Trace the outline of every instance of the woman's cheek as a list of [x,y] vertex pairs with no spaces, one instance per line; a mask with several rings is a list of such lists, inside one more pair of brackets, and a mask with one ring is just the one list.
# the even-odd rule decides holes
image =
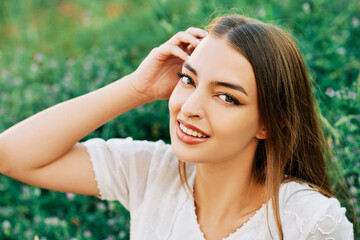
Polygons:
[[169,105],[168,103],[170,113],[178,113],[181,109],[182,105],[184,104],[191,93],[182,87],[179,83],[174,89],[169,99]]

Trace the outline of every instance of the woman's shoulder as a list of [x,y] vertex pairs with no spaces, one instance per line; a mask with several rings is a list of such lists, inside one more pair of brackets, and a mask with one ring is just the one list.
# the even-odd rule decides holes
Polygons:
[[316,205],[317,204],[321,202],[326,202],[333,201],[328,197],[320,193],[317,189],[312,187],[305,183],[301,182],[294,181],[290,181],[290,182],[283,183],[280,188],[280,197],[279,195],[280,202],[285,205],[290,204],[295,204],[310,203],[310,202]]
[[[325,236],[328,237],[332,237],[335,239],[353,239],[353,229],[352,225],[345,216],[346,210],[335,197],[328,197],[322,194],[316,189],[309,186],[309,184],[292,181],[281,185],[279,200],[280,206],[280,212],[283,223],[289,222],[297,224],[299,233],[304,234],[308,237],[313,236],[317,239]],[[286,223],[283,229],[286,229]],[[288,226],[293,230],[295,228]]]
[[111,154],[115,159],[120,159],[126,156],[126,158],[146,159],[149,160],[153,158],[160,159],[164,157],[172,154],[171,144],[167,144],[161,140],[155,141],[139,140],[135,140],[130,137],[125,138],[115,138],[107,140],[96,138],[90,139],[82,143],[87,147],[90,152],[98,153],[107,152]]

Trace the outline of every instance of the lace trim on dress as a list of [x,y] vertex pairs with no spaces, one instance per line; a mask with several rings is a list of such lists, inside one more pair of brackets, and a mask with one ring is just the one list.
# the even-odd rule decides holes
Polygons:
[[[338,219],[333,215],[327,214],[316,219],[310,218],[306,218],[303,221],[299,215],[292,211],[284,211],[284,215],[292,216],[295,217],[295,221],[297,229],[298,229],[300,234],[306,236],[306,239],[313,240],[318,240],[322,239],[331,240],[335,240],[335,238],[330,236],[334,233],[338,225],[342,220],[342,218]],[[348,235],[351,236],[351,234]]]
[[[231,233],[227,236],[222,238],[222,240],[231,240],[231,238],[244,229],[246,229],[248,225],[252,222],[253,219],[257,217],[260,213],[265,208],[266,204],[265,202],[260,208],[256,210],[256,212],[246,221],[233,232]],[[202,236],[203,239],[201,240],[206,240],[205,236],[201,229],[200,224],[199,224],[196,212],[196,207],[194,203],[194,199],[192,199],[193,215],[192,213],[193,219],[197,225],[199,231]]]
[[[103,200],[103,194],[99,185],[99,181],[98,176],[95,171],[95,163],[93,158],[92,160],[92,154],[90,152],[90,148],[86,147],[85,148],[89,156],[90,161],[92,168],[93,174],[94,172],[97,187],[99,194],[97,197]],[[83,142],[82,144],[85,146],[85,145]]]
[[247,227],[252,221],[252,220],[256,218],[265,207],[266,205],[266,203],[265,203],[258,209],[257,209],[255,213],[246,221],[233,232],[228,235],[227,237],[223,237],[222,240],[230,240],[233,236],[237,235],[240,231],[242,231],[247,228]]
[[[337,226],[341,220],[337,221],[335,217],[327,214],[320,218],[312,222],[310,233],[311,238],[309,239],[318,240],[323,239],[324,236],[327,236],[333,234]],[[335,238],[331,237],[327,237],[326,240],[335,240]]]

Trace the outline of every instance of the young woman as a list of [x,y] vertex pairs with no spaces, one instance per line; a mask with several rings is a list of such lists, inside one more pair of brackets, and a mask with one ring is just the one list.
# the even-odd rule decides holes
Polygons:
[[[345,210],[330,194],[323,153],[325,142],[314,110],[315,106],[307,73],[298,49],[289,35],[277,27],[238,15],[231,15],[215,19],[208,27],[208,32],[194,27],[177,34],[164,44],[152,50],[135,72],[101,89],[54,106],[27,119],[0,134],[0,169],[3,174],[32,185],[59,191],[98,196],[103,199],[120,201],[131,213],[131,239],[353,239],[352,225],[345,216]],[[171,146],[161,142],[135,141],[130,138],[108,140],[92,139],[82,143],[77,142],[97,128],[128,110],[158,99],[169,99]]]

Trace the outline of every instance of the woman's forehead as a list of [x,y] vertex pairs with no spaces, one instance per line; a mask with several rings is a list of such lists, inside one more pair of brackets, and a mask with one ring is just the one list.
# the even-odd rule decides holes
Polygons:
[[[209,37],[204,38],[192,54],[186,64],[191,67],[194,71],[191,71],[200,79],[207,79],[210,81],[216,80],[217,81],[228,81],[240,83],[251,92],[256,92],[256,87],[255,76],[250,62],[224,38],[208,36]],[[188,66],[187,70],[191,70]]]

